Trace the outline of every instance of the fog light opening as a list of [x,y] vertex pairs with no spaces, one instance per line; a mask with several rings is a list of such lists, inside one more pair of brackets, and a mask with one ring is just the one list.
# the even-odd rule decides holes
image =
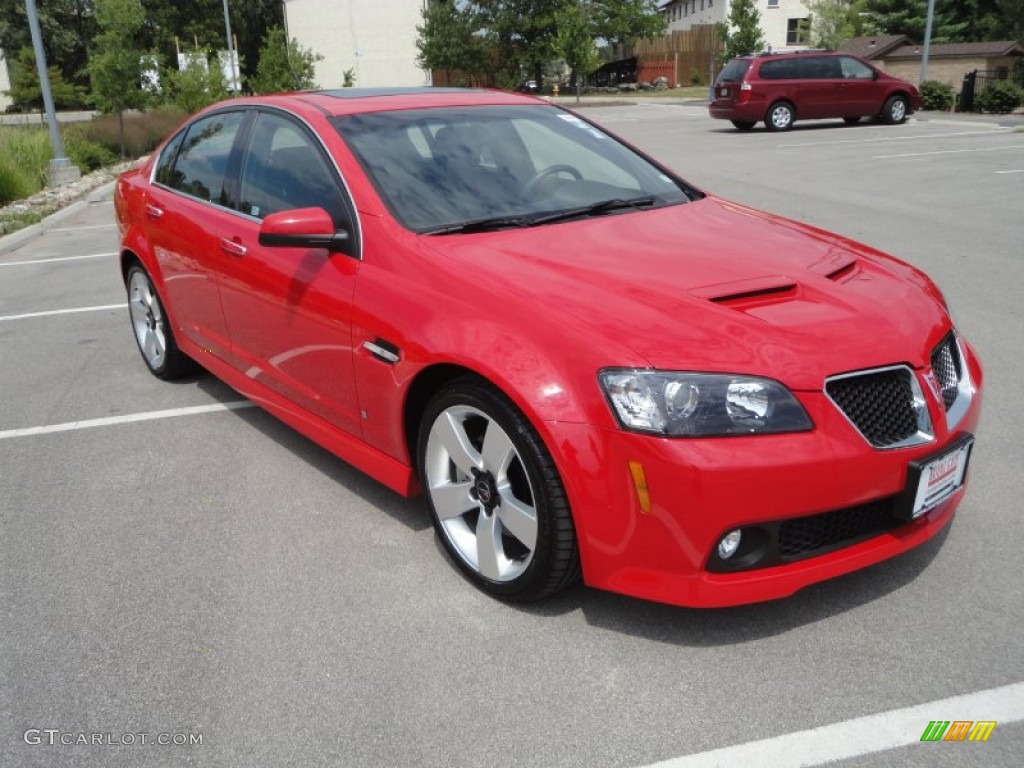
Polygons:
[[739,529],[735,529],[724,536],[718,544],[717,550],[719,557],[723,560],[728,560],[736,553],[739,548],[742,537],[742,531]]

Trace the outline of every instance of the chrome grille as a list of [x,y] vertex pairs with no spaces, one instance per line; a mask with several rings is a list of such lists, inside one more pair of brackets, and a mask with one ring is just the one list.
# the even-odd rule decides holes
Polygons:
[[904,365],[832,377],[826,383],[826,394],[868,442],[876,448],[893,448],[922,443],[932,438],[931,425],[920,387],[913,372]]
[[945,410],[949,411],[957,399],[963,371],[959,348],[952,333],[950,333],[936,346],[931,356],[931,364],[937,380]]

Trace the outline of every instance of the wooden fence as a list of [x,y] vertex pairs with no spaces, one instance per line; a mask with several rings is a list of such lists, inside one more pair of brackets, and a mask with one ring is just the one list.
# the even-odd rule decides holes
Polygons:
[[700,83],[708,83],[713,66],[717,72],[717,57],[721,47],[715,25],[696,25],[688,30],[671,32],[663,37],[634,41],[632,54],[638,57],[638,80],[652,81],[646,74],[656,72],[653,77],[662,76],[668,77],[671,85],[688,85],[699,77]]

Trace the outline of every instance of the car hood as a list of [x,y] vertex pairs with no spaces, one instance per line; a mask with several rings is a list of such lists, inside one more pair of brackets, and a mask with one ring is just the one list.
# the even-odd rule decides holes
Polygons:
[[[564,332],[584,343],[630,348],[657,369],[721,371],[774,377],[795,389],[820,390],[826,375],[902,362],[921,367],[949,323],[940,296],[927,277],[909,265],[834,234],[712,197],[688,204],[526,229],[438,238],[432,245],[453,261],[461,280],[474,273],[492,298],[506,292],[550,333]],[[600,364],[612,366],[623,362],[608,358]],[[578,334],[582,322],[589,333]]]

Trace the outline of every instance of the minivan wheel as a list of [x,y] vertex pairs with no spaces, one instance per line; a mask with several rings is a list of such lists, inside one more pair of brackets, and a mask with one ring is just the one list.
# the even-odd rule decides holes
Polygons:
[[418,436],[418,462],[421,480],[434,526],[445,549],[462,571],[484,592],[509,601],[525,602],[539,600],[577,581],[580,573],[579,556],[567,496],[551,455],[526,417],[507,396],[475,376],[457,379],[435,395],[424,412]]
[[906,121],[907,115],[907,103],[905,97],[896,95],[889,98],[884,105],[882,115],[884,121],[888,124],[900,124]]
[[745,121],[733,120],[731,121],[735,128],[741,131],[748,131],[752,130],[755,125],[755,121]]
[[787,102],[780,101],[771,105],[766,114],[765,119],[766,128],[771,131],[785,131],[791,129],[794,119],[794,114],[792,105]]

